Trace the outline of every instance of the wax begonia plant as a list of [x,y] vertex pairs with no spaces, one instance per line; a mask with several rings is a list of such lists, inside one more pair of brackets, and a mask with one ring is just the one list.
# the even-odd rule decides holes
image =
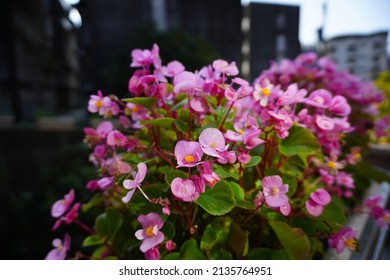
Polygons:
[[[355,204],[350,202],[355,195],[354,167],[361,163],[361,149],[347,141],[346,135],[365,127],[359,118],[350,118],[357,110],[364,111],[381,100],[380,92],[346,72],[341,75],[329,59],[319,59],[313,54],[300,55],[295,61],[276,62],[252,84],[237,76],[239,72],[236,63],[218,60],[196,72],[189,72],[178,60],[162,65],[158,46],[154,45],[152,50],[133,50],[131,66],[136,69],[129,81],[129,97],[106,96],[100,91],[89,99],[88,110],[105,118],[97,128],[85,128],[85,141],[92,149],[90,160],[97,170],[97,177],[86,183],[86,191],[91,192],[89,202],[73,204],[76,192],[72,191],[53,205],[52,216],[58,219],[53,229],[75,222],[87,232],[76,258],[99,259],[301,259],[326,258],[326,248],[335,248],[339,254],[346,248],[357,251],[358,245],[355,231],[346,225],[347,215]],[[376,201],[372,199],[358,208],[375,219],[384,227],[389,223],[389,211],[377,206]],[[48,258],[64,259],[69,251],[70,237],[66,236],[65,245],[57,239]],[[92,210],[99,213],[93,226],[80,221],[81,214]]]

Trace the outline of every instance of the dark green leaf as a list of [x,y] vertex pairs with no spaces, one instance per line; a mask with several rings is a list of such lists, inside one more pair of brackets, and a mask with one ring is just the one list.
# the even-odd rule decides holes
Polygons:
[[84,238],[83,245],[85,247],[95,245],[99,245],[104,243],[105,237],[103,237],[96,235],[91,235],[93,236],[88,236],[85,240]]
[[122,99],[122,101],[135,104],[140,105],[144,107],[148,108],[157,102],[157,100],[156,98],[146,97],[136,97],[132,98],[128,98]]
[[222,217],[218,217],[214,219],[211,223],[207,225],[204,231],[200,244],[201,250],[205,251],[209,251],[214,247],[223,243],[227,240],[229,236],[230,228],[232,221],[233,220],[229,217],[226,216]]
[[148,120],[141,120],[140,123],[142,125],[150,125],[159,127],[164,128],[169,128],[175,120],[175,119],[168,117],[163,117],[161,118],[154,119]]
[[218,216],[223,215],[229,212],[236,206],[236,202],[232,188],[228,182],[221,180],[212,188],[206,188],[206,191],[200,195],[198,199],[195,202],[203,208],[207,212],[212,215]]
[[318,151],[320,147],[318,142],[316,138],[308,129],[295,125],[289,130],[289,136],[281,141],[280,140],[279,148],[281,153],[287,156],[291,156],[299,154],[303,154],[308,155],[314,154]]
[[171,169],[171,170],[166,172],[165,175],[165,180],[168,185],[171,185],[171,182],[176,178],[188,179],[188,173],[182,172],[184,171],[176,170]]
[[205,260],[206,258],[202,252],[200,250],[196,240],[194,239],[190,239],[186,241],[185,241],[181,247],[180,251],[180,255],[181,259],[186,260]]
[[171,253],[167,254],[164,258],[164,260],[180,260],[180,253],[176,252]]
[[186,133],[187,133],[189,129],[188,124],[181,119],[176,119],[175,121],[175,125],[181,132]]
[[279,221],[269,221],[270,225],[276,234],[280,242],[286,251],[290,259],[296,260],[311,259],[311,252],[310,243],[308,238],[306,234],[299,228],[291,228],[287,223]]
[[246,168],[258,165],[261,161],[262,158],[259,156],[251,156],[251,159],[249,163],[245,164],[244,163],[244,168]]
[[164,225],[161,230],[164,234],[164,239],[166,240],[170,240],[174,238],[175,234],[175,228],[173,223],[167,220],[168,221],[165,221]]
[[268,248],[257,248],[250,250],[247,256],[247,259],[250,260],[267,260],[271,259],[271,256],[272,250]]
[[249,233],[241,228],[239,225],[233,222],[230,228],[229,245],[233,252],[239,257],[246,256],[248,252],[249,245],[249,241],[248,237]]
[[115,234],[121,225],[123,221],[121,213],[116,209],[114,208],[108,208],[105,213],[102,214],[98,216],[95,223],[97,232],[100,236],[106,236],[110,238],[112,238]]

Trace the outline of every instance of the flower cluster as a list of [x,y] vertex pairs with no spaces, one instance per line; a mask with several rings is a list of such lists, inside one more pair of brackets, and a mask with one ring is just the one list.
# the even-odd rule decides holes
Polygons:
[[[265,251],[270,258],[311,258],[323,252],[321,245],[336,249],[338,253],[348,248],[353,250],[357,248],[356,232],[345,225],[347,211],[343,211],[355,196],[354,168],[362,162],[360,146],[349,145],[346,137],[358,128],[351,118],[358,103],[364,111],[381,100],[380,94],[368,85],[364,86],[348,73],[340,74],[330,60],[317,58],[312,54],[302,55],[294,61],[283,61],[262,74],[252,85],[240,77],[236,63],[217,60],[197,71],[189,71],[178,60],[163,65],[158,48],[155,44],[151,50],[133,50],[130,67],[136,68],[128,83],[130,97],[121,99],[114,95],[106,96],[100,91],[89,99],[88,110],[105,118],[96,128],[85,128],[85,142],[91,149],[90,161],[96,167],[98,175],[85,185],[92,198],[81,207],[80,203],[73,204],[75,195],[73,190],[53,205],[52,216],[58,219],[53,229],[57,229],[61,223],[76,223],[89,233],[82,246],[94,246],[91,257],[78,252],[78,258],[106,259],[127,258],[165,259],[230,259],[263,258]],[[361,206],[383,227],[389,223],[389,212],[372,201]],[[70,240],[67,235],[63,243],[56,239],[47,259],[64,259],[70,248]],[[92,208],[99,213],[92,229],[78,219],[80,209],[87,213]],[[293,245],[287,240],[296,239]]]

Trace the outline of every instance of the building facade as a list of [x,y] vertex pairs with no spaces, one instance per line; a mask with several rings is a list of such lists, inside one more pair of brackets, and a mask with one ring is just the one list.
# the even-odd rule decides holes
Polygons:
[[388,31],[384,32],[379,32],[365,35],[359,34],[334,37],[326,42],[326,54],[330,56],[338,65],[341,70],[346,70],[360,77],[365,80],[375,80],[380,72],[388,69],[387,60],[387,41]]

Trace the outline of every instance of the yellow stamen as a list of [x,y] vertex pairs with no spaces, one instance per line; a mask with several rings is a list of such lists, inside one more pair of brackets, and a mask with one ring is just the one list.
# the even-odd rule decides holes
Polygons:
[[390,222],[390,215],[385,215],[383,218],[384,221],[386,222]]
[[61,251],[65,248],[61,245],[59,245],[57,248],[57,250]]
[[216,142],[214,142],[210,144],[210,147],[215,148],[216,148],[217,145]]
[[139,106],[135,106],[132,108],[132,112],[135,113],[139,112],[140,110]]
[[329,161],[327,164],[328,167],[332,169],[337,169],[337,166],[336,162],[332,161]]
[[191,163],[195,161],[195,158],[191,155],[186,155],[188,156],[184,156],[186,157],[184,158],[186,162]]
[[241,135],[245,134],[243,133],[245,132],[241,129],[237,131],[239,132],[238,133]]
[[63,205],[63,207],[66,203],[65,199],[64,199],[62,200],[61,201],[61,205]]
[[352,238],[353,239],[349,239],[345,240],[345,245],[352,250],[355,250],[357,246],[357,242],[356,239]]
[[98,108],[103,107],[104,104],[103,103],[101,100],[97,100],[99,101],[96,101],[96,107]]
[[266,88],[262,88],[261,93],[264,95],[269,96],[271,94],[271,90],[269,88],[265,87]]
[[273,188],[272,191],[272,195],[276,195],[279,194],[279,190],[277,188]]
[[153,226],[149,226],[145,231],[145,234],[150,237],[154,236],[154,228]]

